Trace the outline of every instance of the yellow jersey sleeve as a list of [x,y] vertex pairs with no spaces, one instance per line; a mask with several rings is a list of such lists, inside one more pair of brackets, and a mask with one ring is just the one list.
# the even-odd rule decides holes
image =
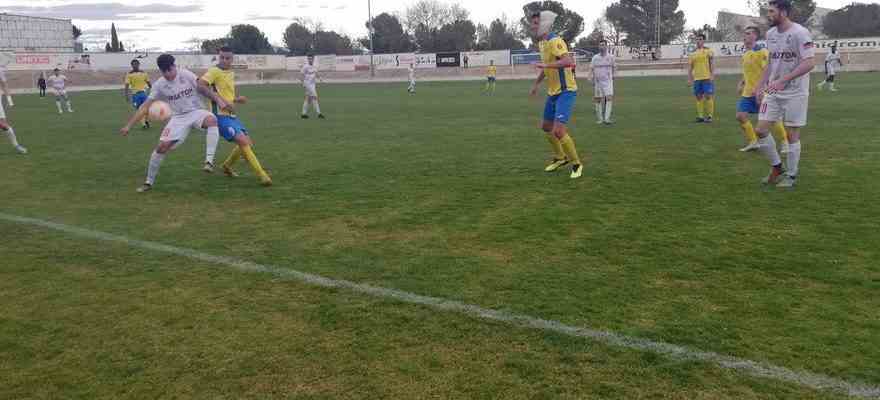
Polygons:
[[216,82],[217,78],[217,73],[219,69],[215,67],[210,67],[206,72],[200,79],[204,81],[209,84],[213,85]]

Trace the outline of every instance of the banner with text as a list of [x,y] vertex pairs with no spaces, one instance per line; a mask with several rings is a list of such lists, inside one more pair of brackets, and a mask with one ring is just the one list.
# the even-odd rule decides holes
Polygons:
[[[508,50],[500,50],[496,51],[485,51],[463,52],[462,55],[462,65],[466,64],[470,67],[475,67],[488,66],[492,60],[496,66],[503,66],[510,65],[510,56],[511,52]],[[467,57],[467,63],[464,62],[465,57]]]

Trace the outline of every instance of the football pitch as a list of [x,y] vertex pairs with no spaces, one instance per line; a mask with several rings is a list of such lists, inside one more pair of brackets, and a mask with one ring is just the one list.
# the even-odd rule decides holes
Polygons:
[[[448,398],[515,399],[781,399],[880,398],[880,197],[876,97],[880,84],[875,74],[845,74],[838,93],[813,93],[798,186],[792,190],[761,187],[769,166],[760,154],[737,152],[744,142],[735,119],[735,77],[720,78],[715,124],[694,124],[694,104],[684,78],[627,78],[616,81],[615,126],[596,126],[588,82],[583,81],[572,131],[586,168],[583,179],[570,180],[567,171],[542,172],[551,153],[537,125],[544,98],[529,99],[527,81],[500,81],[495,96],[481,96],[482,82],[420,83],[415,97],[406,94],[406,84],[332,84],[319,87],[325,120],[301,120],[302,88],[295,86],[243,86],[238,91],[252,100],[238,113],[254,137],[257,156],[270,171],[276,186],[263,189],[244,163],[238,164],[239,179],[201,172],[205,134],[196,132],[165,160],[153,191],[137,194],[159,127],[122,137],[117,132],[131,111],[118,91],[72,93],[74,114],[56,115],[53,99],[21,94],[7,114],[30,155],[18,156],[4,140],[0,145],[0,378],[0,399],[219,398],[373,399]],[[216,156],[221,162],[232,147],[224,141]]]

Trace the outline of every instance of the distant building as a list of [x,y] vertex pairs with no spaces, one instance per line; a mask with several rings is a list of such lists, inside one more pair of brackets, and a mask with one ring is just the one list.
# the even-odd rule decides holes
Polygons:
[[[766,30],[767,23],[765,18],[749,15],[740,14],[726,11],[719,11],[717,19],[717,27],[724,37],[724,41],[740,41],[742,38],[742,33],[746,27],[753,25],[758,26]],[[815,40],[828,38],[823,29],[823,20],[826,15],[835,10],[831,9],[817,7],[805,26],[810,30]]]
[[19,52],[73,53],[76,47],[70,20],[27,16],[0,13],[0,50],[6,51]]

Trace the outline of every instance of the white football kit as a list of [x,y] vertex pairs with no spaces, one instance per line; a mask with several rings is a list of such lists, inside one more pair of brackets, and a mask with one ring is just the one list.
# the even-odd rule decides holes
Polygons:
[[66,96],[66,83],[67,79],[65,75],[62,74],[57,76],[52,74],[47,80],[48,85],[52,88],[54,92],[56,97]]
[[149,100],[160,100],[169,103],[173,115],[161,133],[160,141],[177,141],[175,147],[183,143],[189,135],[191,129],[201,129],[205,119],[214,115],[205,108],[197,89],[198,85],[196,75],[190,71],[182,68],[178,68],[176,77],[172,82],[163,77],[159,78],[153,85],[149,96]]
[[[776,26],[767,32],[767,43],[770,54],[770,63],[768,67],[770,69],[769,82],[774,82],[795,70],[802,61],[812,58],[815,54],[813,42],[809,31],[801,25],[794,23],[786,32],[779,32]],[[788,82],[783,90],[765,96],[760,109],[759,120],[764,121],[783,121],[786,126],[795,127],[804,127],[807,123],[810,83],[810,74],[808,73]]]
[[316,83],[317,79],[317,73],[318,69],[313,65],[305,64],[302,69],[301,72],[303,76],[303,83],[305,91],[306,96],[313,97],[317,97]]
[[610,97],[614,96],[613,73],[615,66],[615,56],[610,53],[603,57],[601,54],[596,54],[591,61],[591,67],[593,72],[593,76],[595,92],[594,98]]
[[840,54],[838,53],[833,53],[829,52],[825,59],[825,64],[826,76],[835,76],[837,72],[838,67],[842,66]]

